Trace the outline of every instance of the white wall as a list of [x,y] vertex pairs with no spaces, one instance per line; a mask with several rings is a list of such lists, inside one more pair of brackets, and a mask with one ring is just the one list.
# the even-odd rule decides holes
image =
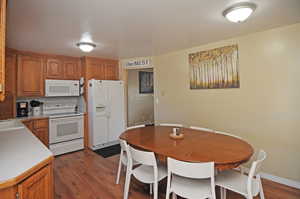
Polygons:
[[[257,149],[265,149],[268,155],[263,167],[264,172],[289,179],[300,181],[300,82],[300,24],[293,25],[256,33],[189,49],[174,52],[154,57],[156,86],[155,91],[159,101],[155,106],[155,122],[168,122],[181,123],[187,126],[196,125],[231,132],[244,138]],[[238,43],[239,53],[240,89],[232,89],[190,90],[189,85],[188,53],[220,47]]]

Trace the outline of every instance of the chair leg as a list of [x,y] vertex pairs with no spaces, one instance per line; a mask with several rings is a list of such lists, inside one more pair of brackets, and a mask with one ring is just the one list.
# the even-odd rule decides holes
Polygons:
[[220,198],[223,199],[224,198],[223,193],[223,189],[224,188],[220,187]]
[[131,173],[127,168],[126,177],[124,189],[124,199],[128,199],[129,190],[131,177]]
[[172,195],[172,199],[177,199],[177,196],[173,191]]
[[223,199],[226,199],[226,189],[224,187],[223,192]]
[[150,187],[150,195],[154,194],[153,193],[153,184],[151,182]]
[[260,178],[259,180],[260,186],[260,193],[259,193],[260,195],[260,199],[265,199],[263,189],[262,183]]
[[123,157],[120,156],[119,164],[118,169],[117,175],[116,184],[119,184],[120,174],[122,167],[122,162],[121,158]]
[[153,186],[154,184],[154,199],[158,199],[158,182],[156,182],[158,181],[154,182]]
[[170,189],[167,184],[166,197],[166,199],[169,199],[170,191]]

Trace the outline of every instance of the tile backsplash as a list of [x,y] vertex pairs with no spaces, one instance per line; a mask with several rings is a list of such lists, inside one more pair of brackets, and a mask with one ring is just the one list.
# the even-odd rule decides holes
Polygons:
[[42,102],[43,102],[42,109],[54,107],[60,107],[65,106],[76,107],[77,111],[81,112],[85,112],[86,110],[85,102],[83,97],[82,96],[80,97],[48,97],[30,98],[19,98],[15,101],[19,102],[22,101],[27,101],[29,104],[29,110],[31,113],[30,101],[32,100],[36,100]]

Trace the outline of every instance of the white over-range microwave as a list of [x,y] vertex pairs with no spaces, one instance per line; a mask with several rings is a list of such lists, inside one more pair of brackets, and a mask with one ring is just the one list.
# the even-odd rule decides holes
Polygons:
[[48,96],[79,96],[80,94],[80,85],[79,80],[51,80],[47,79],[49,80],[45,80],[45,95]]

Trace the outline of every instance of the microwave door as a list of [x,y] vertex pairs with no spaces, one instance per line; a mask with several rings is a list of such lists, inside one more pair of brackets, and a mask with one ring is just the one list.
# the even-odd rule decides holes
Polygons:
[[47,93],[46,91],[47,95],[45,96],[70,96],[70,87],[66,85],[65,86],[63,85],[49,85],[47,88]]
[[79,81],[67,80],[46,80],[46,96],[79,96]]

